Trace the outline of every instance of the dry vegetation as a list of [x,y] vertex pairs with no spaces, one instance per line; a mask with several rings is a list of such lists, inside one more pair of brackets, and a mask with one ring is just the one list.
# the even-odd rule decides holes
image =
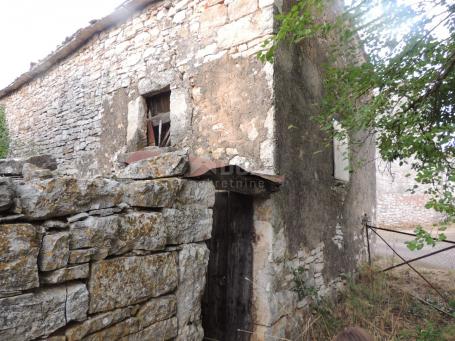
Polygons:
[[[313,306],[310,318],[313,323],[302,340],[329,340],[346,326],[359,326],[366,329],[374,336],[375,340],[405,340],[428,341],[446,341],[455,340],[455,273],[446,271],[426,270],[425,273],[449,299],[445,302],[413,272],[405,269],[384,274],[366,267],[355,281],[348,281],[346,290],[336,302],[321,302]],[[442,313],[439,309],[449,313]]]

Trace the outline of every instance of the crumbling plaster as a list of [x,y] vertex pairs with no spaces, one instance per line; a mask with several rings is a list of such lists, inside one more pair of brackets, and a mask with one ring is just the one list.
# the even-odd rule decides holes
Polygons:
[[[253,300],[256,313],[256,340],[271,340],[278,337],[293,339],[302,329],[305,309],[314,297],[299,297],[296,291],[296,270],[301,271],[301,275],[308,292],[315,292],[317,297],[329,297],[342,287],[346,275],[354,274],[359,264],[366,259],[365,239],[362,217],[366,214],[370,220],[374,220],[375,196],[375,154],[374,141],[370,139],[361,147],[351,148],[349,154],[351,165],[357,165],[359,160],[367,161],[360,167],[354,167],[347,182],[336,179],[334,172],[334,155],[327,138],[312,117],[320,112],[320,106],[323,93],[323,66],[328,55],[328,42],[321,39],[310,39],[296,46],[284,44],[278,49],[274,65],[274,107],[276,118],[276,168],[278,173],[286,175],[286,179],[279,191],[264,201],[256,201],[255,212],[255,243],[254,284],[256,289]],[[357,140],[364,136],[352,136],[350,140]]]

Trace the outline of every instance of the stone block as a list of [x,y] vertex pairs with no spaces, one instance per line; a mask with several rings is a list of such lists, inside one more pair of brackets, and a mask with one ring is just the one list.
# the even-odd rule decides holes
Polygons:
[[50,289],[44,289],[32,294],[26,294],[9,298],[0,299],[0,320],[2,323],[0,330],[0,340],[29,340],[48,335],[66,324],[65,314],[66,286],[61,286]]
[[68,262],[69,254],[69,232],[58,232],[60,233],[47,234],[43,237],[42,244],[39,254],[38,259],[38,263],[40,271],[49,271],[61,268],[66,266]]
[[232,21],[236,20],[246,15],[250,14],[254,12],[258,9],[258,4],[257,0],[234,0],[229,3],[228,7],[228,11],[229,19]]
[[273,11],[267,10],[244,16],[237,20],[225,25],[218,30],[216,39],[217,43],[220,48],[228,48],[245,43],[256,37],[264,36],[272,33],[273,25]]
[[223,4],[217,4],[204,9],[200,18],[201,28],[201,32],[206,34],[210,34],[214,32],[213,28],[219,26],[226,24],[228,16],[227,6]]
[[21,176],[23,173],[23,168],[26,163],[28,163],[33,166],[43,169],[53,170],[57,169],[57,163],[55,158],[49,155],[40,155],[27,158],[18,158],[0,159],[0,175]]
[[174,178],[168,179],[149,180],[139,181],[135,181],[130,183],[124,184],[124,189],[125,195],[124,200],[128,205],[138,207],[170,207],[174,205],[176,199],[184,184],[185,180]]
[[41,234],[37,228],[30,224],[6,224],[0,226],[0,296],[9,292],[14,292],[34,288],[39,286],[38,275],[37,259],[39,251],[41,238]]
[[40,274],[40,282],[44,284],[52,284],[61,283],[72,280],[88,278],[90,269],[88,264],[81,264],[83,265],[78,265],[60,269],[53,271]]
[[139,309],[135,317],[139,320],[141,328],[144,328],[153,324],[154,323],[168,319],[176,314],[177,310],[175,294],[152,299],[148,301],[143,305]]
[[162,341],[173,339],[177,336],[178,330],[178,325],[177,318],[173,317],[173,318],[166,320],[158,322],[140,331],[140,332],[123,337],[119,340],[124,341],[132,341],[155,340],[164,340]]
[[[117,340],[124,336],[130,335],[145,329],[152,325],[156,327],[158,322],[170,319],[176,312],[176,300],[174,295],[170,295],[149,300],[141,306],[137,305],[118,309],[109,312],[98,314],[81,323],[74,325],[67,329],[65,333],[67,341],[88,340]],[[161,340],[161,334],[158,334],[157,340]],[[150,338],[145,338],[142,340],[153,340]]]
[[37,167],[42,168],[40,169],[56,170],[58,165],[57,166],[57,161],[54,156],[50,155],[36,155],[38,156],[33,156],[26,159],[25,158],[25,163],[28,163]]
[[89,212],[89,215],[98,216],[107,216],[122,212],[123,211],[128,208],[128,205],[121,203],[118,207],[114,207],[110,208],[93,210]]
[[123,339],[125,336],[125,340],[129,340],[130,335],[137,333],[140,329],[138,320],[134,318],[127,318],[127,319],[113,325],[109,327],[99,331],[93,334],[88,335],[82,339],[85,341],[105,341],[103,340],[115,341]]
[[147,138],[146,133],[147,135],[146,125],[147,105],[144,97],[140,96],[128,104],[127,129],[127,151],[135,151],[142,148],[142,147],[146,146]]
[[88,304],[89,297],[87,287],[82,283],[73,283],[67,285],[66,313],[66,317],[67,321],[82,321],[87,318]]
[[86,219],[88,216],[89,218],[89,214],[85,212],[83,212],[69,217],[68,216],[67,221],[68,223],[72,223],[78,221]]
[[175,77],[171,71],[164,71],[160,72],[156,72],[150,77],[140,79],[138,83],[138,90],[139,94],[143,96],[153,93],[160,92],[174,82],[174,77]]
[[189,206],[196,207],[194,206],[208,207],[210,208],[214,206],[215,200],[215,188],[212,181],[209,180],[205,181],[201,181],[183,180],[182,187],[178,196],[176,200],[175,205],[182,206]]
[[103,249],[103,248],[110,249],[116,242],[120,227],[120,217],[115,215],[116,216],[100,217],[90,217],[82,221],[78,221],[70,224],[70,250],[85,248],[90,248]]
[[12,207],[13,203],[13,198],[14,196],[12,180],[8,178],[0,177],[0,212],[2,212],[6,211]]
[[176,253],[172,252],[143,256],[123,257],[104,260],[93,264],[92,267],[89,282],[90,304],[89,312],[92,313],[100,312],[137,303],[151,297],[156,297],[172,291],[177,287],[178,278]]
[[131,213],[121,216],[121,225],[118,241],[121,254],[126,250],[134,249],[150,251],[156,251],[164,248],[166,243],[166,231],[163,227],[162,218],[162,214],[157,212],[131,212]]
[[177,315],[179,326],[179,330],[192,322],[200,320],[201,308],[201,301],[205,286],[207,269],[209,257],[209,251],[205,243],[199,244],[190,244],[184,245],[178,255],[179,273],[179,281],[176,294],[177,300]]
[[24,163],[25,163],[23,159],[0,159],[0,175],[19,176],[23,175],[22,174],[22,170]]
[[188,168],[188,151],[176,151],[174,152],[168,152],[132,163],[125,168],[119,171],[118,178],[125,179],[134,179],[136,180],[153,179],[182,176]]
[[97,249],[93,248],[92,248],[87,249],[75,250],[70,250],[69,254],[68,263],[71,264],[77,264],[86,263],[94,259],[94,256],[98,253]]
[[67,341],[77,341],[83,339],[87,335],[92,334],[98,331],[106,328],[116,323],[124,320],[128,318],[132,315],[133,311],[133,307],[127,307],[114,310],[109,312],[98,314],[89,318],[85,321],[73,325],[66,329],[65,334]]
[[102,253],[106,253],[106,255],[123,254],[134,249],[152,251],[163,249],[166,243],[166,232],[162,225],[162,215],[158,212],[132,212],[127,214],[121,215],[102,217],[90,217],[86,220],[73,223],[70,228],[70,248],[75,249],[92,248],[96,249],[95,255]]
[[28,181],[34,179],[45,179],[50,178],[53,176],[52,172],[48,169],[41,168],[27,162],[23,164],[22,173],[24,180]]
[[207,208],[183,208],[181,209],[165,208],[163,210],[163,219],[165,228],[167,235],[167,244],[172,244],[174,245],[208,240],[211,236],[212,226],[212,210]]
[[47,230],[51,230],[55,229],[59,230],[66,229],[68,226],[69,225],[65,222],[57,220],[47,220],[41,225]]
[[130,182],[123,184],[125,193],[124,200],[128,205],[135,207],[157,208],[168,207],[180,207],[184,206],[191,207],[213,207],[215,199],[215,187],[211,181],[196,181],[177,178],[167,178],[169,179],[146,180],[142,180]]
[[108,179],[96,178],[89,180],[68,176],[42,180],[38,180],[17,184],[16,191],[22,212],[28,219],[45,219],[55,217],[60,217],[74,214],[85,211],[116,206],[121,203],[123,195],[121,186],[119,182]]

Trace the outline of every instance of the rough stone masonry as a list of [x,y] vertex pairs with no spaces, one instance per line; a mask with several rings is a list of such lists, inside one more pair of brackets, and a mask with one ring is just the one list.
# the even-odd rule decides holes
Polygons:
[[[30,223],[51,235],[40,241],[38,248],[64,249],[58,261],[38,254],[41,266],[21,284],[32,288],[15,290],[29,294],[39,289],[54,288],[67,279],[76,284],[84,283],[88,294],[88,322],[100,314],[108,314],[109,327],[99,327],[104,315],[84,327],[88,335],[106,332],[100,339],[122,334],[119,330],[136,330],[136,339],[147,339],[135,306],[156,295],[168,295],[188,286],[201,287],[204,271],[190,271],[193,261],[179,260],[177,272],[186,278],[197,272],[197,278],[164,293],[160,278],[148,272],[139,272],[143,265],[167,267],[172,275],[173,259],[156,255],[167,252],[180,257],[206,258],[199,242],[210,237],[184,223],[189,219],[202,220],[203,211],[184,208],[196,205],[206,210],[213,204],[204,200],[205,186],[177,178],[161,178],[162,170],[135,166],[119,171],[120,155],[146,148],[147,134],[146,113],[150,98],[165,91],[169,96],[170,139],[172,148],[189,149],[192,155],[218,160],[227,165],[237,165],[250,172],[286,177],[279,191],[264,197],[252,197],[251,256],[252,280],[251,311],[252,331],[259,341],[267,340],[267,335],[296,340],[305,321],[307,299],[296,294],[294,272],[303,269],[304,284],[322,295],[328,295],[341,285],[341,279],[353,272],[365,256],[365,238],[361,222],[364,214],[374,216],[375,188],[374,163],[352,171],[348,178],[340,181],[334,174],[334,149],[327,146],[326,135],[312,118],[319,113],[323,94],[324,73],[329,42],[325,39],[310,39],[295,45],[283,44],[277,49],[274,64],[258,62],[256,54],[278,26],[275,14],[290,9],[291,0],[130,0],[112,14],[77,32],[43,60],[0,93],[0,104],[5,107],[11,142],[11,156],[25,158],[32,154],[51,154],[57,159],[58,171],[69,176],[49,178],[53,171],[34,167],[37,163],[9,164],[9,169],[22,169],[23,179],[5,180],[2,186],[14,188],[13,199],[1,199],[0,207],[9,207],[7,216],[18,215],[13,222]],[[93,297],[107,286],[112,290],[120,290],[118,274],[132,271],[146,279],[150,276],[159,283],[151,287],[136,287],[131,279],[125,279],[124,286],[129,291],[122,296],[107,293],[108,302]],[[176,296],[178,335],[201,335],[198,308],[179,313],[182,304]],[[373,144],[367,143],[359,150],[350,150],[349,157],[352,164],[375,158]],[[172,219],[179,221],[164,231],[143,222]],[[29,246],[13,252],[32,254],[24,262],[34,262],[32,238],[27,238]],[[140,230],[130,235],[134,229],[126,228],[133,220],[141,224]],[[159,325],[166,329],[173,318],[163,318]],[[185,296],[189,303],[198,298],[197,294]],[[44,321],[34,322],[37,329],[48,325]],[[50,310],[51,316],[74,316],[78,314],[57,314]],[[143,231],[154,238],[139,238]],[[49,297],[42,294],[30,302]],[[33,233],[23,227],[20,234]],[[95,274],[105,272],[109,280]],[[111,178],[113,172],[125,179]],[[80,180],[79,176],[89,176],[89,180]],[[63,327],[63,319],[54,333]],[[67,328],[80,324],[72,321]],[[8,236],[17,234],[9,228]],[[179,244],[182,249],[169,249]]]
[[55,174],[55,161],[50,157],[0,160],[0,340],[68,340],[201,340],[203,333],[200,318],[200,305],[208,259],[208,250],[204,241],[210,238],[212,226],[212,208],[214,201],[214,188],[211,182],[186,180],[181,178],[188,164],[188,154],[178,152],[156,157],[148,160],[148,169],[159,174],[135,180],[134,168],[123,173],[122,179],[102,178],[83,179]]
[[[11,155],[17,157],[40,154],[54,155],[63,171],[94,175],[110,175],[119,149],[133,151],[146,146],[145,99],[148,95],[170,88],[171,141],[173,146],[180,148],[191,147],[195,155],[211,156],[259,170],[273,169],[273,149],[272,68],[259,62],[255,55],[264,40],[273,32],[274,14],[273,0],[238,0],[234,1],[194,0],[131,0],[125,7],[79,32],[31,71],[36,77],[19,89],[11,93],[0,91],[0,105],[5,106],[11,141]],[[250,96],[250,90],[255,88],[255,96]]]

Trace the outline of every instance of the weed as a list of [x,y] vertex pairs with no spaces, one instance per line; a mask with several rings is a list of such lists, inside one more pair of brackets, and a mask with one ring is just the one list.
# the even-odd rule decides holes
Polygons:
[[306,297],[310,297],[314,300],[318,301],[318,293],[316,288],[308,285],[306,280],[305,279],[305,271],[304,267],[299,267],[293,271],[294,290],[297,294],[300,301]]
[[[406,340],[425,341],[455,341],[455,328],[454,319],[436,310],[423,302],[406,290],[409,275],[401,273],[389,274],[379,273],[370,268],[364,268],[357,277],[348,279],[346,289],[336,300],[323,300],[314,305],[308,318],[316,322],[307,331],[301,340],[330,340],[345,327],[354,326],[359,326],[367,330],[378,341],[402,341]],[[424,297],[431,297],[431,290],[423,288],[420,294]],[[447,294],[453,295],[452,290],[448,289]]]
[[428,323],[427,325],[422,328],[421,327],[417,327],[417,336],[416,341],[445,341],[442,337],[442,330],[434,327],[433,323]]

